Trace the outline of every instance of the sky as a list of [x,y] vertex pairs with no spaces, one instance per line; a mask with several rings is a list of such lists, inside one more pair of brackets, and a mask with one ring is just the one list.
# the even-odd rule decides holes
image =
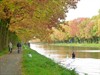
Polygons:
[[97,15],[100,8],[100,0],[80,0],[77,5],[77,8],[75,9],[70,9],[68,13],[67,14],[66,20],[69,21],[67,20],[71,20],[81,17],[87,17],[91,18],[93,16]]

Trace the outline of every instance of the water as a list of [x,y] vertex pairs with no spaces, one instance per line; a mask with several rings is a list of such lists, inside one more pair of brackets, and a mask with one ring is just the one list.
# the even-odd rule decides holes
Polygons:
[[[47,57],[52,59],[56,62],[65,67],[69,69],[75,69],[76,72],[80,75],[86,75],[84,74],[91,75],[100,75],[100,50],[97,48],[92,48],[86,47],[88,48],[84,47],[86,48],[82,47],[64,47],[60,46],[59,48],[59,46],[45,45],[41,45],[31,44],[31,48],[35,50],[39,53]],[[76,59],[72,59],[71,56],[71,55],[73,51],[74,51],[76,55]]]

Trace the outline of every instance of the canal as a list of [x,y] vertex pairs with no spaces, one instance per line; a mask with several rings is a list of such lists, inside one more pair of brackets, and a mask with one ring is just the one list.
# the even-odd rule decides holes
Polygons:
[[[31,48],[34,50],[35,50],[39,53],[49,58],[50,58],[59,64],[69,69],[75,69],[76,72],[80,75],[87,75],[85,74],[90,75],[100,75],[100,50],[99,48],[87,47],[80,47],[64,46],[58,46],[46,44],[31,44]],[[76,58],[74,59],[70,58],[72,57],[72,52],[75,52]]]

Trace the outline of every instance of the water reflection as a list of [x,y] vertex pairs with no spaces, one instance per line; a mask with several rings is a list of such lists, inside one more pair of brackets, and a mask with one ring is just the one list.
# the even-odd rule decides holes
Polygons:
[[100,52],[99,48],[95,48],[91,47],[93,48],[89,47],[75,47],[65,46],[61,46],[47,45],[41,45],[40,47],[44,48],[45,52],[46,53],[51,54],[58,55],[59,58],[64,58],[69,57],[70,58],[73,51],[75,52],[77,58],[93,58],[100,59]]

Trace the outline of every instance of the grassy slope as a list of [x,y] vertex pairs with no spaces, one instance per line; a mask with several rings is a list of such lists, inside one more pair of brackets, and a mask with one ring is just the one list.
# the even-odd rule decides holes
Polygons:
[[2,51],[0,51],[0,56],[4,55],[8,53],[8,50],[6,49]]
[[62,46],[72,46],[85,47],[99,47],[100,49],[100,44],[92,43],[83,43],[85,44],[73,43],[69,44],[65,43],[56,43],[51,45]]
[[[0,51],[0,56],[4,55],[8,53],[9,53],[9,52],[8,48],[3,49],[5,50]],[[13,46],[13,50],[12,51],[17,47],[15,46]]]
[[[77,75],[74,70],[71,71],[64,68],[55,63],[54,62],[53,60],[49,59],[44,56],[39,54],[35,51],[32,50],[27,47],[24,47],[23,54],[23,55],[22,69],[23,69],[22,75]],[[32,57],[29,57],[28,54],[32,54]]]

